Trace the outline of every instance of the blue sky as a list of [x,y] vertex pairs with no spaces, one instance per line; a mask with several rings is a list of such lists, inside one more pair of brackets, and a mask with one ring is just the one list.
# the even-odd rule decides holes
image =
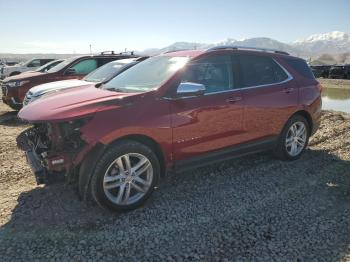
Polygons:
[[55,1],[29,0],[0,0],[0,20],[1,24],[0,41],[0,53],[7,52],[17,53],[52,52],[58,53],[87,52],[91,43],[93,51],[108,50],[121,50],[125,48],[139,50],[154,47],[163,47],[177,41],[200,42],[215,42],[229,38],[239,39],[262,36],[269,37],[285,42],[291,42],[308,36],[312,34],[328,32],[337,30],[350,33],[350,0],[248,0],[244,1],[226,0],[175,0],[171,1],[149,0],[127,0],[123,1],[91,0],[59,0]]

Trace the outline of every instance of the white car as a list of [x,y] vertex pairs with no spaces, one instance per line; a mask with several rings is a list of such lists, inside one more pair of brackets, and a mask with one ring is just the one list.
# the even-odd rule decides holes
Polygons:
[[5,66],[1,68],[0,74],[0,78],[3,79],[9,76],[12,76],[17,75],[23,72],[30,71],[32,71],[46,64],[47,63],[52,61],[56,59],[41,58],[39,59],[32,59],[26,62],[17,64],[12,66]]

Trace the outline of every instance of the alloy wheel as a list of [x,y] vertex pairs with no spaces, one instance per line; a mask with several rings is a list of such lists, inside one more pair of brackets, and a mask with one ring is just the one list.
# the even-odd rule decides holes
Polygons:
[[303,150],[306,144],[307,138],[307,129],[305,123],[304,123],[300,121],[293,123],[289,129],[286,136],[285,145],[287,151],[289,155],[293,157],[299,155]]
[[129,153],[118,157],[118,158],[111,163],[104,175],[103,182],[103,189],[108,199],[112,202],[118,205],[125,205],[125,206],[133,204],[142,198],[149,190],[152,184],[153,178],[153,168],[149,159],[144,155],[137,153]]

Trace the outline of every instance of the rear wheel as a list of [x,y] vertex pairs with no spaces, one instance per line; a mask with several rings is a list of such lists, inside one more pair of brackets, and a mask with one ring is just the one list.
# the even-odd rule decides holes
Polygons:
[[143,144],[130,140],[117,143],[110,148],[100,159],[97,164],[91,180],[91,188],[92,196],[99,205],[115,210],[128,210],[133,209],[143,204],[152,193],[160,175],[160,168],[158,159],[152,150]]
[[307,146],[309,139],[310,132],[310,128],[308,122],[303,116],[297,115],[291,118],[286,124],[280,135],[278,143],[274,153],[279,158],[283,160],[295,160],[299,158],[302,154]]

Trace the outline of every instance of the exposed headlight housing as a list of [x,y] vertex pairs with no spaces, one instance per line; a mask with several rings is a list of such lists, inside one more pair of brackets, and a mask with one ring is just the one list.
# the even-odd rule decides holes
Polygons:
[[21,81],[12,81],[7,83],[6,85],[10,87],[19,87],[24,85],[25,84],[29,83],[31,81],[27,80],[23,80]]

